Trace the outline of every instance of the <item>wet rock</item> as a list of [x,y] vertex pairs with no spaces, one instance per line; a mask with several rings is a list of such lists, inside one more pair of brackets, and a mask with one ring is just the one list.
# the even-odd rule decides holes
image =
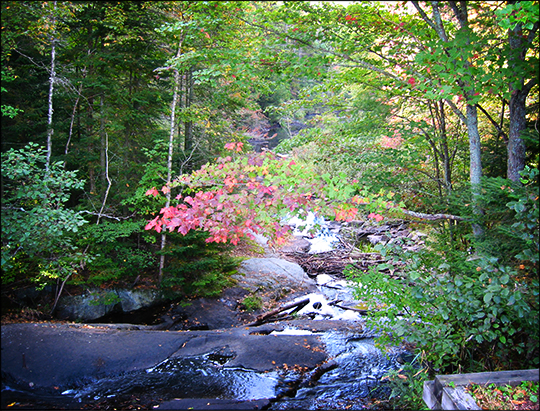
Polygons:
[[252,334],[244,328],[209,331],[170,332],[122,329],[105,327],[99,325],[39,324],[26,323],[4,325],[1,330],[2,352],[1,365],[3,378],[19,386],[34,389],[41,388],[62,391],[86,386],[97,379],[110,379],[115,376],[126,381],[131,381],[128,375],[144,376],[154,368],[166,360],[189,359],[199,356],[220,353],[226,359],[228,367],[239,367],[260,372],[267,372],[286,364],[303,366],[310,370],[325,360],[324,345],[316,335],[282,336]]
[[221,399],[176,399],[162,403],[158,406],[154,407],[155,409],[176,410],[186,410],[190,409],[197,410],[258,410],[265,409],[271,402],[267,399],[262,399],[245,401]]
[[[193,300],[185,304],[175,306],[167,315],[171,319],[177,323],[168,329],[173,330],[208,330],[231,327],[236,327],[252,320],[253,316],[249,313],[243,312],[238,309],[241,302],[250,292],[239,287],[232,287],[225,290],[220,298],[201,298]],[[176,322],[180,316],[181,320]]]

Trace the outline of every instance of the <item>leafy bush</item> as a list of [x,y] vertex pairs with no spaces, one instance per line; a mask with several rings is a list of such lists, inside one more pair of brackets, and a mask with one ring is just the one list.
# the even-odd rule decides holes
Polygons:
[[65,207],[73,190],[81,189],[84,182],[76,177],[77,171],[66,171],[62,162],[51,162],[48,172],[45,167],[46,159],[46,151],[36,144],[30,143],[24,149],[16,150],[12,149],[2,155],[2,281],[7,282],[28,278],[42,286],[60,279],[65,279],[79,270],[88,258],[74,245],[74,236],[86,222],[80,213]]
[[[426,358],[434,368],[444,372],[453,372],[459,369],[480,370],[492,370],[507,367],[515,361],[520,362],[523,369],[538,365],[538,280],[526,281],[513,269],[501,265],[494,259],[467,260],[468,255],[460,251],[438,254],[441,250],[426,250],[414,253],[402,252],[394,254],[388,249],[380,251],[390,259],[398,257],[404,265],[404,278],[394,279],[376,269],[362,276],[352,268],[348,273],[360,283],[356,291],[357,297],[368,305],[374,312],[370,319],[371,325],[381,331],[380,343],[400,342],[404,339],[426,353]],[[388,264],[382,264],[379,269],[386,269]]]
[[390,392],[388,396],[388,406],[383,407],[386,409],[405,410],[427,410],[429,409],[423,400],[423,384],[431,378],[428,368],[421,366],[422,360],[418,360],[419,354],[409,363],[405,363],[402,367],[397,370],[391,370],[381,381],[388,387]]
[[100,285],[108,282],[131,281],[146,270],[156,265],[156,257],[145,240],[148,236],[143,229],[145,223],[144,220],[125,220],[120,222],[103,221],[98,225],[89,225],[82,230],[78,242],[81,247],[88,247],[89,252],[94,256],[94,260],[86,266],[85,278],[80,278],[79,281]]
[[485,236],[478,241],[476,245],[477,251],[483,255],[496,256],[501,264],[518,265],[523,264],[527,265],[530,274],[536,273],[538,267],[539,239],[538,222],[539,218],[538,197],[538,170],[526,167],[522,174],[523,185],[515,183],[510,180],[501,178],[485,178],[482,182],[482,193],[480,197],[480,207],[484,210],[484,214],[475,220],[485,227]]

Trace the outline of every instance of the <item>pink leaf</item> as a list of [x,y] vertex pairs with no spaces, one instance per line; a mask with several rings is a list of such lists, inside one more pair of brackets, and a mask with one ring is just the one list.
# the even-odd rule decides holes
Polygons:
[[148,190],[145,194],[146,195],[153,195],[155,197],[159,195],[159,193],[155,187],[152,187],[154,188]]

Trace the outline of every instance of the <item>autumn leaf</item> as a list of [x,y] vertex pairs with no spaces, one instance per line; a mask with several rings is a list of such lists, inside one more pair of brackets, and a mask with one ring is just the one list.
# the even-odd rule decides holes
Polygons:
[[155,197],[159,195],[159,193],[156,188],[157,187],[153,187],[153,188],[148,190],[145,194],[146,195],[153,195]]

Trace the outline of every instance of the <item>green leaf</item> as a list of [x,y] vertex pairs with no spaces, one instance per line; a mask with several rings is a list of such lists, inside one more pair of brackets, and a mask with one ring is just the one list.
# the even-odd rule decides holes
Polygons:
[[484,295],[483,300],[485,304],[489,304],[491,302],[493,295],[491,292],[489,292]]

